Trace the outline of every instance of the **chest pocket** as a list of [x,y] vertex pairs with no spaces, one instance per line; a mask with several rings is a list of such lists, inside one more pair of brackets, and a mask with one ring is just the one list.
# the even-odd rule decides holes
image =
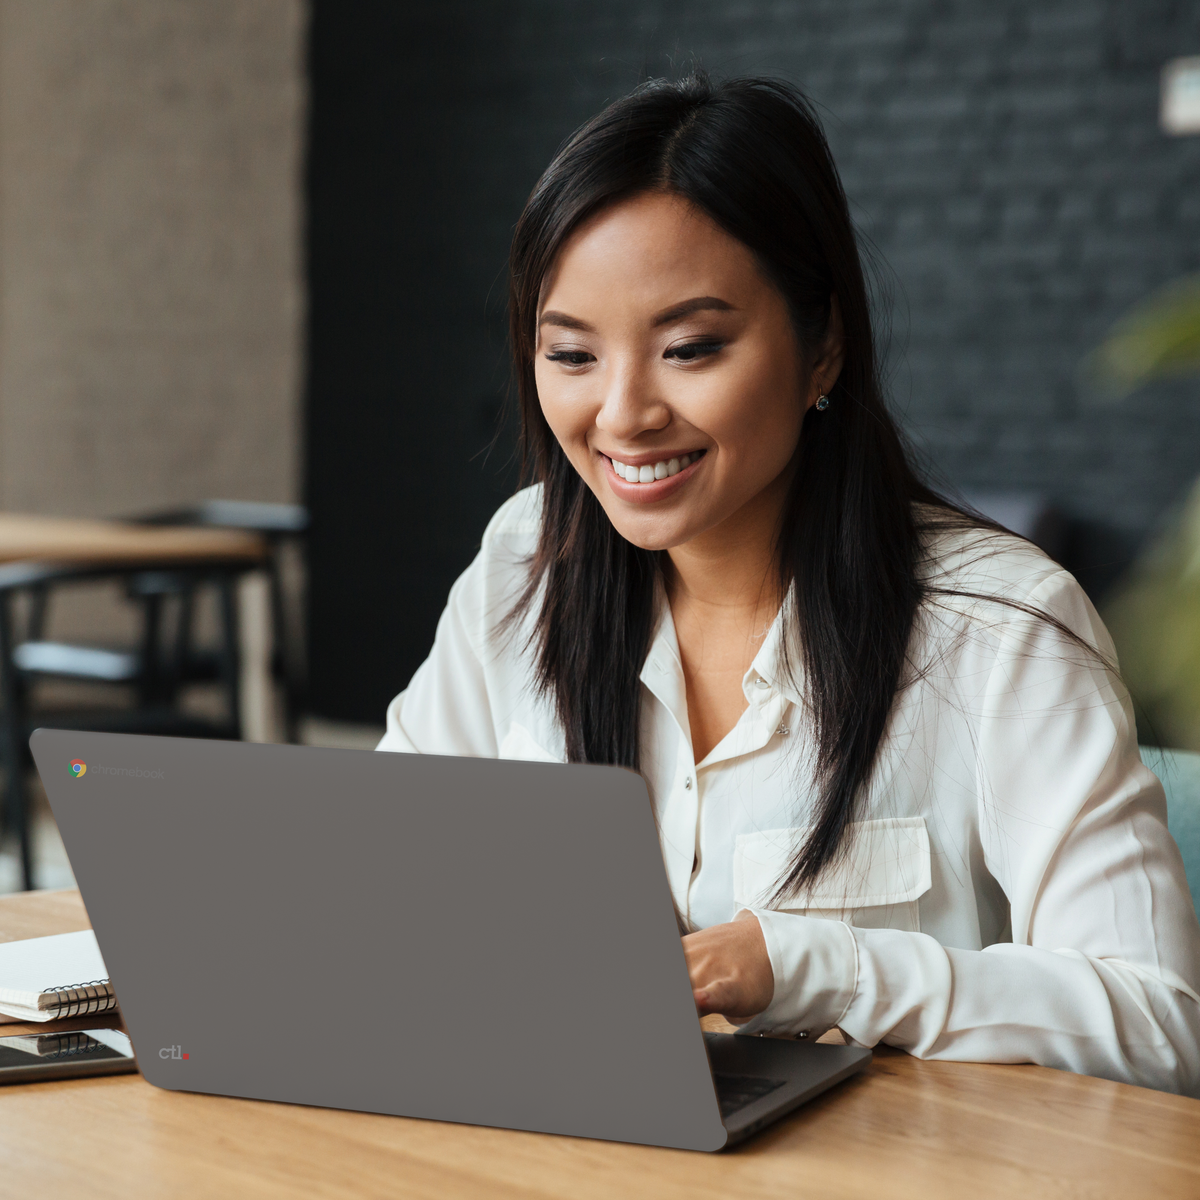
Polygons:
[[916,932],[920,929],[918,899],[931,888],[930,848],[923,817],[876,819],[851,824],[847,834],[851,841],[847,853],[818,879],[811,891],[774,905],[767,902],[807,832],[803,827],[768,830],[737,836],[734,858],[734,899],[739,906],[773,909],[846,922],[860,928],[890,928]]

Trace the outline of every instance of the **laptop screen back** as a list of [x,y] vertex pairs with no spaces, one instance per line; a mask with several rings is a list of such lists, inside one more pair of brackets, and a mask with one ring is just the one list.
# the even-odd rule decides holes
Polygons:
[[644,783],[622,769],[45,730],[37,731],[30,743],[146,1079],[160,1087],[697,1149],[716,1149],[725,1142]]

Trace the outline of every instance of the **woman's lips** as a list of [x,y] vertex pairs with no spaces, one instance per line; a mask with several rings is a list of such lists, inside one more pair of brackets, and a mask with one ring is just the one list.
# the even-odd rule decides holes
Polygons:
[[631,483],[617,474],[610,456],[602,455],[605,461],[607,478],[612,491],[621,499],[637,503],[652,503],[664,499],[686,484],[701,467],[707,456],[707,451],[700,451],[689,465],[680,469],[677,474],[645,483]]

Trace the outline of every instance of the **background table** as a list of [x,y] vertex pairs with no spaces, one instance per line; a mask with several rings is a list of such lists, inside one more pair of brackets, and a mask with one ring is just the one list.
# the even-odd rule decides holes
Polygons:
[[[0,1160],[4,1194],[16,1196],[295,1198],[430,1197],[663,1198],[694,1200],[817,1197],[930,1200],[945,1198],[1150,1197],[1160,1200],[1200,1197],[1200,1102],[1032,1066],[930,1063],[881,1047],[869,1069],[733,1151],[713,1155],[158,1090],[132,1075],[0,1087]],[[87,916],[76,891],[0,897],[0,941],[87,928]],[[386,1026],[386,1018],[339,1017],[319,999],[312,1001],[314,1036],[338,1038],[353,1053],[358,1029]],[[56,1030],[106,1023],[94,1018],[53,1024]],[[0,1026],[0,1035],[47,1029],[43,1026]],[[521,1036],[536,1038],[536,1021]],[[402,1036],[435,1036],[413,1029]],[[485,1020],[472,1036],[488,1034]]]
[[256,535],[236,530],[146,525],[121,522],[0,512],[0,563],[25,560],[77,564],[137,564],[180,565],[215,560],[261,561],[264,555],[264,542]]
[[[28,562],[102,571],[107,568],[165,570],[220,564],[266,565],[267,545],[259,534],[236,529],[132,523],[119,521],[0,512],[0,564]],[[264,573],[255,570],[244,575],[238,587],[241,715],[242,736],[251,741],[273,741],[275,718],[272,711],[271,658],[274,635],[267,579]]]

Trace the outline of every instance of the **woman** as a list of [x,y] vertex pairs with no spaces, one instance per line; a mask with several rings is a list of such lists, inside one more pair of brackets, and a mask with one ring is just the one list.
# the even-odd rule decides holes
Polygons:
[[689,79],[645,85],[586,124],[561,150],[533,191],[513,237],[510,310],[526,462],[536,483],[503,506],[488,527],[479,556],[453,587],[430,657],[390,707],[381,749],[618,764],[641,770],[650,788],[698,1009],[744,1023],[744,1031],[816,1036],[834,1026],[862,1046],[884,1041],[922,1057],[1044,1064],[1180,1092],[1200,1092],[1200,935],[1157,780],[1140,763],[1131,711],[1101,622],[1074,580],[1031,545],[950,505],[917,480],[882,399],[862,271],[844,194],[819,126],[802,95],[778,81]]

